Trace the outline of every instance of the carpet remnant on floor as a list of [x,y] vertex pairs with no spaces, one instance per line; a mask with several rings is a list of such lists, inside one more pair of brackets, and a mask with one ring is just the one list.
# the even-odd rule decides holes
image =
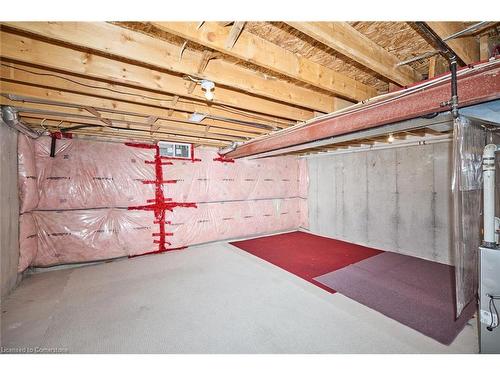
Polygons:
[[464,310],[459,318],[455,319],[455,288],[454,267],[418,258],[390,252],[385,252],[339,270],[334,271],[315,278],[316,281],[343,294],[352,299],[424,334],[446,345],[450,345],[472,317],[476,309],[475,303],[470,303]]
[[342,241],[319,236],[303,232],[296,231],[287,233],[263,237],[248,240],[232,242],[231,244],[241,249],[304,279],[325,290],[335,294],[335,289],[313,279],[328,272],[340,269],[354,263],[381,253],[382,251]]

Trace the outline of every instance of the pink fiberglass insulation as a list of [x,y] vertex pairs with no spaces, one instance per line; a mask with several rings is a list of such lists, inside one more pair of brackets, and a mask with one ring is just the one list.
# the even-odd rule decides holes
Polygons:
[[153,213],[145,211],[134,211],[113,208],[111,209],[77,210],[55,211],[36,211],[32,213],[38,230],[38,251],[32,264],[36,266],[46,266],[58,264],[92,261],[126,256],[132,254],[138,254],[150,251],[153,247],[153,233],[155,229],[153,222]]
[[307,199],[308,195],[309,180],[307,159],[303,158],[298,159],[299,175],[298,180],[299,178],[298,191],[298,196],[302,198]]
[[[163,247],[157,243],[165,241],[165,250],[206,242],[243,237],[307,227],[307,192],[308,178],[306,161],[290,156],[250,160],[241,159],[230,163],[213,160],[219,157],[215,148],[195,148],[196,161],[159,159],[155,146],[93,141],[78,139],[57,139],[55,157],[50,157],[50,137],[42,137],[34,141],[20,134],[19,149],[19,170],[21,205],[23,214],[21,218],[21,253],[20,272],[30,265],[41,266],[99,260],[154,252]],[[171,203],[193,202],[196,207],[174,207],[172,212],[164,207]],[[160,184],[158,178],[176,182]],[[159,196],[157,187],[163,191]]]
[[245,159],[236,160],[232,163],[216,161],[212,160],[218,157],[217,150],[212,148],[196,148],[196,157],[201,159],[201,162],[174,161],[172,166],[168,166],[164,168],[167,177],[178,182],[168,186],[165,193],[175,201],[206,202],[255,199],[295,197],[299,196],[299,166],[298,157],[288,156],[264,159],[244,160]]
[[122,143],[102,142],[74,139],[58,139],[56,145],[56,153],[54,158],[50,157],[50,137],[42,137],[35,141],[35,156],[39,197],[39,203],[36,209],[51,210],[111,207],[125,207],[144,204],[146,200],[154,196],[154,185],[143,184],[142,180],[155,180],[154,166],[145,163],[154,159],[154,150],[134,148],[128,147]]
[[167,241],[171,242],[173,247],[179,247],[208,242],[282,231],[294,229],[300,227],[301,214],[300,198],[292,198],[288,199],[270,199],[250,201],[223,202],[199,204],[196,210],[175,210],[168,216],[172,224],[167,226],[167,231],[173,233],[173,236],[167,237]]
[[[125,207],[141,205],[154,197],[154,184],[143,184],[143,181],[155,181],[155,171],[154,164],[145,163],[154,161],[155,150],[128,146],[122,143],[99,142],[77,139],[57,139],[55,157],[50,157],[50,137],[43,137],[33,141],[22,135],[19,146],[26,171],[20,170],[20,179],[24,184],[22,188],[22,200],[23,212],[33,209],[78,209],[108,207]],[[217,150],[213,148],[196,148],[195,153],[200,162],[172,160],[172,165],[163,166],[165,179],[177,181],[164,186],[164,194],[174,201],[205,202],[304,196],[303,188],[307,173],[305,161],[299,161],[298,157],[288,156],[250,160],[237,160],[231,164],[212,160],[218,157]],[[34,143],[35,153],[30,155]]]
[[21,213],[35,209],[38,205],[39,201],[37,182],[37,176],[35,162],[35,142],[33,139],[19,133],[18,142],[18,173],[19,175],[18,180],[19,185],[20,209]]
[[[156,251],[156,246],[153,241],[156,237],[157,227],[154,223],[154,214],[150,211],[131,210],[114,208],[106,209],[52,211],[35,211],[22,215],[21,228],[25,242],[21,245],[23,262],[19,269],[25,269],[28,265],[41,266],[100,260],[126,256],[132,256]],[[297,229],[301,224],[301,198],[205,203],[194,209],[175,208],[168,216],[167,233],[173,233],[165,240],[171,243],[170,247],[174,248],[215,241]],[[38,230],[33,231],[33,219]]]
[[19,242],[20,250],[18,266],[18,272],[22,272],[25,269],[32,264],[37,254],[38,248],[38,231],[34,221],[33,214],[28,212],[20,215],[19,238]]

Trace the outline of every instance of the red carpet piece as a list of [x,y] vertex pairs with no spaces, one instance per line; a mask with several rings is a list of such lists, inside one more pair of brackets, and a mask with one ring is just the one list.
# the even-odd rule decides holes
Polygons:
[[297,231],[288,233],[241,241],[233,242],[231,244],[300,277],[325,290],[335,294],[335,290],[314,280],[314,278],[384,252],[354,244]]

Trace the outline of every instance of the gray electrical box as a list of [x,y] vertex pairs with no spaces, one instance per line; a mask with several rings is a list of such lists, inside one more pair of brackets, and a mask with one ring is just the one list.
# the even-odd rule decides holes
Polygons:
[[480,336],[480,353],[500,353],[500,326],[491,330],[486,329],[490,326],[498,325],[498,312],[500,312],[500,300],[494,300],[497,312],[495,311],[488,295],[500,296],[500,249],[493,249],[480,247],[480,273],[479,298]]

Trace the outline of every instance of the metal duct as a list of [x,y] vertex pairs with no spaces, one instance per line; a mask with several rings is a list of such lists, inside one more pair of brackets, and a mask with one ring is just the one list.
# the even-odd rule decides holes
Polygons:
[[1,117],[4,123],[8,126],[30,137],[35,139],[41,136],[44,132],[38,132],[30,128],[24,124],[19,120],[18,112],[12,107],[8,106],[1,106]]

